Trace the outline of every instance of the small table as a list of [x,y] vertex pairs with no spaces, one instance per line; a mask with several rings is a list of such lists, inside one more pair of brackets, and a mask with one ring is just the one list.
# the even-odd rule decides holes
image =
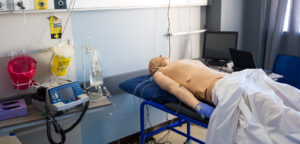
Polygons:
[[[32,105],[27,105],[28,109],[28,115],[21,117],[5,120],[0,121],[0,134],[2,133],[6,133],[7,135],[14,130],[17,129],[28,127],[40,124],[45,123],[45,119],[42,116],[42,112],[36,108]],[[89,107],[86,113],[90,113],[95,112],[99,110],[99,108],[109,105],[113,104],[105,98],[105,99],[95,103],[91,102],[90,101]],[[79,116],[81,112],[81,110],[80,108],[77,108],[73,109],[60,116],[57,116],[56,119],[59,120],[65,119],[76,116]]]

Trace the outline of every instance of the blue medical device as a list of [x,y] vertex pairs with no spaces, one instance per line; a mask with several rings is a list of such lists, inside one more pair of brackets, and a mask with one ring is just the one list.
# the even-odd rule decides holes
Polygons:
[[57,86],[50,89],[48,91],[50,98],[52,104],[59,103],[57,102],[62,102],[66,104],[77,100],[78,95],[79,95],[83,94],[83,90],[82,90],[78,81],[74,82],[73,82],[66,84]]
[[[83,117],[89,106],[89,97],[83,91],[78,81],[72,82],[63,79],[59,79],[53,82],[46,83],[36,86],[37,91],[32,97],[32,101],[35,106],[46,114],[45,119],[46,119],[47,135],[48,140],[52,144],[61,144],[65,143],[66,139],[66,133],[70,132],[74,128],[79,124]],[[56,116],[66,111],[82,104],[84,104],[81,114],[77,120],[67,129],[63,129],[60,125],[55,119]],[[54,128],[56,133],[61,136],[60,142],[55,142],[52,137],[51,130],[52,125]]]
[[72,82],[66,80],[60,79],[60,80],[53,82],[43,84],[37,88],[37,92],[33,97],[32,95],[32,100],[35,106],[43,111],[44,111],[45,102],[46,102],[50,109],[51,113],[53,113],[70,109],[76,106],[84,103],[89,100],[89,99],[88,95],[84,94],[79,82],[78,81]]

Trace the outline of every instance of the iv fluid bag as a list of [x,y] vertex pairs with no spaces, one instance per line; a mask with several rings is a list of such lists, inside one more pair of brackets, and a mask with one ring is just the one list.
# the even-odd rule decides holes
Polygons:
[[92,57],[90,73],[90,87],[96,86],[103,85],[102,67],[101,60],[99,53],[98,54],[97,50],[93,50],[92,53]]

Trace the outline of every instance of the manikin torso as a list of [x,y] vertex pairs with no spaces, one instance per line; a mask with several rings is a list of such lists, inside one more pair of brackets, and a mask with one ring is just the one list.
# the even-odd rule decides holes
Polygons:
[[191,60],[186,59],[182,60],[178,60],[170,63],[168,65],[161,68],[157,71],[163,72],[162,73],[172,79],[186,88],[195,96],[200,98],[207,99],[207,97],[211,97],[211,93],[212,89],[217,81],[226,75],[227,74],[223,73],[213,70],[209,68],[199,61],[197,60]]

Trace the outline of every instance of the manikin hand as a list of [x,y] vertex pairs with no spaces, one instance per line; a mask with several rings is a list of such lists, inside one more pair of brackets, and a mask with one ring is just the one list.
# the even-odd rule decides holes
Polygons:
[[200,102],[200,103],[196,105],[195,109],[197,113],[201,116],[206,118],[210,118],[214,110],[214,107],[211,106],[202,102]]

